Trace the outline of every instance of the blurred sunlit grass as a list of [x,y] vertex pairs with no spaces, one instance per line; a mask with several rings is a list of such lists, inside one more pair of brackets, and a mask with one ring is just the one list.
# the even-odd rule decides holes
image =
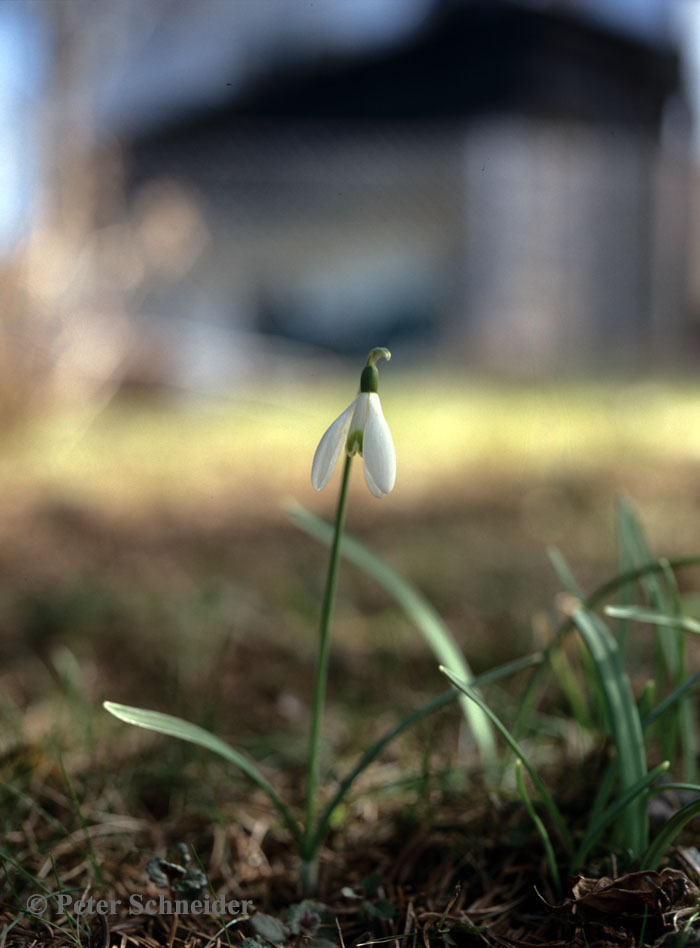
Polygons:
[[[352,399],[358,382],[355,373],[331,380],[319,379],[305,385],[267,385],[222,399],[114,400],[99,410],[91,405],[46,414],[6,439],[0,455],[0,483],[7,497],[23,492],[62,496],[91,505],[133,509],[148,505],[205,505],[223,501],[257,509],[285,496],[308,497],[310,460],[321,433]],[[384,411],[394,436],[398,459],[397,489],[407,499],[455,486],[478,472],[492,476],[559,472],[567,475],[620,465],[691,463],[700,460],[700,387],[660,381],[634,384],[592,383],[502,384],[441,373],[404,374],[390,366],[382,370],[381,394]]]

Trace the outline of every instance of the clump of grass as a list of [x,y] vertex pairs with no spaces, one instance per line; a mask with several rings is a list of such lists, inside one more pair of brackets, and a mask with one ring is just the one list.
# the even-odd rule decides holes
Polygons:
[[[624,864],[654,871],[675,837],[700,812],[700,802],[693,801],[677,812],[650,844],[648,795],[677,788],[700,796],[700,784],[660,780],[672,766],[694,770],[694,755],[687,752],[687,745],[695,747],[695,738],[688,722],[695,719],[695,698],[691,691],[700,673],[687,674],[683,635],[700,633],[700,624],[685,612],[674,570],[700,564],[700,556],[691,556],[672,561],[653,558],[640,523],[629,501],[621,500],[618,509],[619,561],[624,571],[586,597],[560,553],[554,550],[552,560],[568,594],[566,610],[543,662],[533,674],[540,679],[549,667],[561,678],[574,720],[581,729],[595,728],[603,736],[609,736],[616,751],[600,784],[579,839],[575,841],[560,810],[511,733],[466,682],[447,669],[443,669],[454,685],[489,714],[511,749],[517,756],[518,789],[543,841],[554,886],[561,896],[560,877],[549,832],[533,808],[520,771],[524,765],[534,782],[551,826],[556,830],[569,875],[579,872],[593,849],[601,844],[606,830],[614,824],[613,834],[604,843],[619,854]],[[630,622],[648,622],[658,627],[656,677],[636,701],[624,663],[634,652]],[[668,739],[658,742],[673,758],[660,761],[649,769],[647,758],[650,731],[662,719]],[[579,671],[572,669],[567,653],[562,650],[563,638],[575,629],[579,632],[581,650]],[[615,636],[594,609],[614,593],[621,596],[626,605],[605,607],[605,615],[616,619],[619,627]],[[526,694],[521,705],[521,728],[535,727],[532,703]],[[641,593],[643,605],[630,605],[630,588]],[[659,639],[664,633],[671,638],[670,648]]]

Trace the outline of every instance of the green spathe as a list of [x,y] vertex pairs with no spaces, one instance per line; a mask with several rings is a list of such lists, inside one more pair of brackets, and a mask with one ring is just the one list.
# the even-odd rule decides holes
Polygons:
[[368,356],[366,364],[361,374],[360,385],[360,393],[377,393],[379,375],[376,367],[376,363],[381,357],[390,362],[391,356],[390,351],[383,347],[378,347],[371,350]]
[[365,393],[378,393],[378,386],[379,374],[375,365],[366,365],[361,373],[360,386],[360,392]]

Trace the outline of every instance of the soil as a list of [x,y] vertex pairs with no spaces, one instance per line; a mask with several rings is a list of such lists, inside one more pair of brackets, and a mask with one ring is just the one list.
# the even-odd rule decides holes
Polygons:
[[[294,853],[266,800],[217,762],[189,746],[117,724],[100,709],[105,698],[169,711],[205,725],[257,759],[280,793],[301,808],[306,733],[325,551],[282,518],[277,507],[252,510],[241,497],[202,519],[188,511],[161,510],[149,516],[85,509],[58,498],[27,499],[0,515],[2,707],[5,723],[0,772],[5,789],[3,945],[196,946],[227,944],[214,918],[165,912],[146,917],[123,910],[132,893],[169,894],[148,879],[147,863],[183,841],[219,895],[252,899],[257,913],[287,920],[285,943],[314,946],[320,938],[345,946],[391,941],[395,945],[605,945],[698,944],[678,935],[695,910],[697,879],[687,845],[678,848],[659,873],[636,874],[620,853],[603,852],[559,893],[552,888],[539,839],[510,783],[485,786],[477,762],[461,738],[457,711],[425,723],[384,755],[357,785],[323,849],[318,892],[294,922],[286,914],[301,901]],[[544,553],[548,542],[560,545],[587,590],[614,572],[613,499],[623,475],[528,481],[481,481],[437,499],[425,497],[398,514],[363,506],[348,527],[414,582],[442,614],[477,673],[536,648],[559,586]],[[343,566],[336,611],[326,724],[326,771],[341,775],[369,740],[446,686],[426,645],[385,593],[354,567]],[[579,826],[608,749],[601,743],[583,748],[562,734],[541,739],[540,754],[548,783],[564,801],[572,828]],[[687,542],[696,498],[694,472],[673,470],[663,496],[684,496],[685,506],[654,501],[654,486],[638,474],[634,484],[657,551],[669,555],[692,552]],[[49,908],[43,922],[19,913],[37,879],[54,891],[60,886],[122,902],[115,915],[92,914],[89,937]],[[514,708],[523,677],[496,691],[502,706]],[[262,934],[249,920],[229,929],[232,944]],[[543,697],[542,713],[561,711],[561,694]],[[697,572],[680,576],[683,590],[697,588]],[[630,671],[643,682],[646,655]]]

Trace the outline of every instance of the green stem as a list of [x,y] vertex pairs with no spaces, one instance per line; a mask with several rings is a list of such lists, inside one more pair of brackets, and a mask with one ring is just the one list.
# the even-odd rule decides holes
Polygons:
[[318,853],[315,851],[313,855],[302,859],[299,870],[299,882],[302,894],[308,896],[316,894],[318,879]]
[[310,841],[309,849],[314,852],[319,848],[327,831],[333,812],[340,803],[356,779],[374,760],[390,742],[407,728],[427,714],[450,703],[459,697],[460,692],[455,689],[441,694],[415,710],[382,736],[382,738],[367,749],[355,766],[339,785],[334,795],[325,808],[313,835]]
[[352,457],[346,454],[337,507],[334,536],[330,554],[328,571],[321,612],[320,627],[320,638],[314,687],[308,762],[305,835],[303,857],[304,862],[314,861],[313,842],[316,798],[319,773],[319,749],[322,717],[325,699],[330,643],[330,625],[333,611],[340,556],[340,548],[344,523],[349,479]]
[[[339,785],[335,793],[322,812],[309,847],[311,852],[315,852],[319,849],[327,831],[333,812],[348,792],[356,779],[396,737],[409,727],[426,715],[449,704],[460,697],[461,693],[458,689],[452,689],[431,699],[402,719],[366,750],[358,762]],[[542,661],[541,653],[535,653],[492,669],[470,680],[470,685],[476,688],[501,679]]]
[[523,763],[521,759],[517,757],[515,771],[517,788],[524,805],[541,839],[557,896],[561,898],[561,881],[552,844],[544,824],[536,812],[527,791],[522,772]]

